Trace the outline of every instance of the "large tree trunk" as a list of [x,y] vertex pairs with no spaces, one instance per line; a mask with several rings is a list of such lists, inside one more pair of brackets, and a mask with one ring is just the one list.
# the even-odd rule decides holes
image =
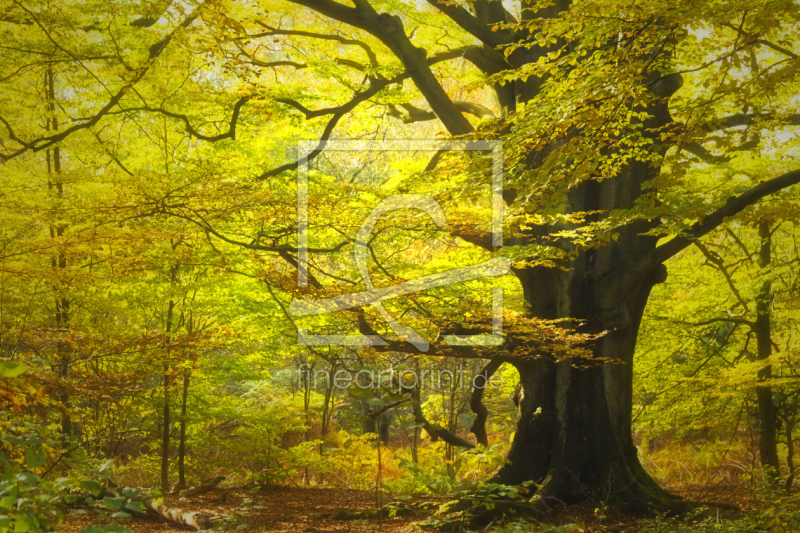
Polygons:
[[536,495],[545,504],[557,501],[574,502],[586,499],[616,503],[633,511],[646,512],[653,508],[672,509],[679,505],[679,500],[666,492],[649,476],[640,463],[632,437],[632,364],[637,333],[647,297],[653,284],[664,279],[660,272],[661,277],[653,276],[642,286],[637,297],[630,299],[628,325],[622,325],[606,334],[595,344],[593,352],[594,360],[586,358],[552,361],[545,353],[541,358],[519,360],[514,363],[520,374],[521,386],[518,427],[508,457],[509,464],[499,471],[495,480],[507,484],[518,484],[529,479],[543,484]]
[[[620,228],[618,238],[599,248],[584,250],[565,244],[574,257],[566,270],[529,266],[515,271],[521,282],[531,315],[543,319],[573,319],[582,323],[581,332],[601,335],[590,347],[591,357],[555,360],[552,354],[541,353],[539,357],[513,358],[508,360],[519,369],[521,384],[518,427],[508,456],[509,463],[498,472],[496,480],[510,485],[532,480],[541,484],[534,498],[542,505],[591,499],[611,502],[634,511],[682,507],[680,500],[663,490],[641,466],[632,437],[633,358],[639,326],[651,288],[666,279],[666,267],[659,266],[643,277],[633,278],[633,265],[656,246],[656,238],[641,235],[651,227],[647,221],[639,221]],[[628,210],[642,193],[642,185],[660,170],[647,163],[633,162],[612,179],[585,182],[572,190],[564,206],[566,212]],[[649,110],[654,117],[644,126],[649,129],[670,120],[666,105],[660,103]],[[542,234],[570,227],[541,227]],[[643,279],[632,285],[630,279]]]

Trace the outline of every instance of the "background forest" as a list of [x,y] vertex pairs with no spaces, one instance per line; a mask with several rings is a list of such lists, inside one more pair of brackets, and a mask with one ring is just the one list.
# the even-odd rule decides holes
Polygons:
[[[787,0],[640,0],[562,1],[228,0],[184,1],[0,0],[0,531],[165,531],[180,524],[195,530],[411,530],[418,527],[458,530],[800,531],[795,445],[800,438],[800,183],[798,3]],[[305,318],[290,312],[293,301],[335,297],[499,259],[512,265],[507,275],[465,281],[386,300],[383,315],[372,306]],[[396,211],[379,219],[366,245],[371,281],[366,282],[353,255],[361,223],[381,200],[394,195],[429,195],[441,205],[445,225],[414,209]],[[343,522],[308,522],[312,509],[260,522],[254,518],[285,492],[321,490]],[[490,153],[394,148],[390,140],[496,140],[502,147],[503,189],[493,188]],[[298,283],[298,160],[307,164],[308,284]],[[448,336],[492,333],[492,295],[502,288],[504,331],[498,346],[460,347],[444,341]],[[306,334],[381,335],[385,346],[341,346],[297,341]],[[387,313],[431,342],[422,352],[385,322]],[[501,206],[504,245],[490,241],[491,216]],[[414,385],[380,371],[437,375]],[[327,140],[359,140],[354,150],[324,150]],[[325,377],[361,373],[361,381],[341,388]]]

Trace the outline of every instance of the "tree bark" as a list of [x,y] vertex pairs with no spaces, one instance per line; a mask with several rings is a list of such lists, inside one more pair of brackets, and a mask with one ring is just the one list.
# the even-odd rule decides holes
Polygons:
[[[775,480],[780,474],[780,464],[777,451],[777,410],[773,400],[772,389],[769,385],[758,386],[756,390],[759,419],[759,449],[760,461],[769,478]],[[756,315],[755,330],[757,342],[757,360],[765,360],[769,358],[772,352],[771,325],[771,314],[770,310],[772,297],[771,284],[768,280],[762,283],[756,304]],[[771,262],[771,236],[769,225],[765,222],[761,222],[758,229],[761,242],[759,253],[758,263],[762,271],[768,268]],[[766,383],[771,379],[772,365],[767,365],[757,373],[759,382]]]
[[[633,359],[640,322],[652,287],[666,279],[666,268],[659,264],[649,268],[645,276],[636,272],[641,260],[656,248],[656,237],[643,235],[654,223],[637,220],[617,230],[618,238],[597,249],[568,248],[574,258],[565,270],[537,267],[516,268],[514,272],[520,280],[531,315],[543,319],[572,319],[583,324],[578,332],[600,335],[586,347],[592,356],[557,359],[553,354],[539,353],[534,357],[509,359],[520,372],[519,416],[516,433],[508,455],[508,464],[499,470],[494,480],[508,485],[530,480],[541,484],[534,498],[536,505],[546,507],[559,501],[602,500],[636,512],[649,512],[654,509],[671,510],[685,507],[681,500],[665,491],[653,480],[640,463],[632,436]],[[570,190],[565,206],[566,212],[610,211],[632,208],[647,182],[660,172],[657,167],[645,162],[631,162],[615,177],[601,181],[587,181]],[[647,131],[671,120],[664,101],[648,108],[651,117],[643,124]],[[542,235],[574,226],[565,224],[538,229]]]
[[362,412],[361,423],[362,434],[367,434],[376,433],[376,421],[371,415],[372,409],[370,405],[365,402],[367,401],[363,400],[359,400]]
[[603,500],[635,512],[649,512],[653,509],[672,510],[683,505],[680,500],[663,490],[642,467],[632,437],[632,366],[636,337],[648,294],[659,278],[651,277],[628,308],[630,324],[616,328],[598,340],[593,348],[593,358],[554,361],[549,355],[515,361],[521,384],[517,430],[507,458],[509,463],[498,471],[494,481],[506,484],[517,484],[530,480],[541,484],[534,498],[545,507],[560,501],[572,503],[587,499],[598,501]]

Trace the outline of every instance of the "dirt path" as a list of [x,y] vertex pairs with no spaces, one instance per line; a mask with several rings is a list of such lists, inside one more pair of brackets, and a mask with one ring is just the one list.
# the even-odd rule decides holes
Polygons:
[[[310,488],[304,489],[278,487],[274,488],[263,488],[253,495],[245,490],[230,492],[223,504],[212,503],[224,492],[219,490],[184,501],[174,498],[167,499],[170,503],[183,509],[201,511],[209,515],[242,515],[232,519],[228,530],[235,530],[238,525],[247,525],[241,531],[246,532],[261,531],[302,533],[325,532],[367,532],[378,531],[379,524],[378,519],[347,521],[322,517],[327,514],[333,514],[342,510],[357,511],[376,509],[373,493],[355,490]],[[136,533],[174,533],[187,531],[153,514],[149,514],[125,520],[121,523]],[[56,532],[75,533],[90,525],[103,525],[103,520],[95,515],[90,508],[88,514],[68,517]],[[388,533],[412,532],[411,523],[423,517],[407,517],[400,519],[383,519],[382,530]],[[249,507],[241,506],[248,497],[253,500]]]

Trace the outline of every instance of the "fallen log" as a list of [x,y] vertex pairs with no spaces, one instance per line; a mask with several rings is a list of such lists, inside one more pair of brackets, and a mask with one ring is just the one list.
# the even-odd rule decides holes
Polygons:
[[202,483],[201,484],[179,492],[179,497],[189,497],[208,492],[212,490],[223,481],[227,478],[224,476],[218,476]]
[[141,497],[133,499],[141,501],[145,508],[159,515],[170,522],[181,525],[190,527],[197,531],[211,528],[212,524],[210,518],[206,515],[202,513],[194,511],[186,511],[154,498]]

